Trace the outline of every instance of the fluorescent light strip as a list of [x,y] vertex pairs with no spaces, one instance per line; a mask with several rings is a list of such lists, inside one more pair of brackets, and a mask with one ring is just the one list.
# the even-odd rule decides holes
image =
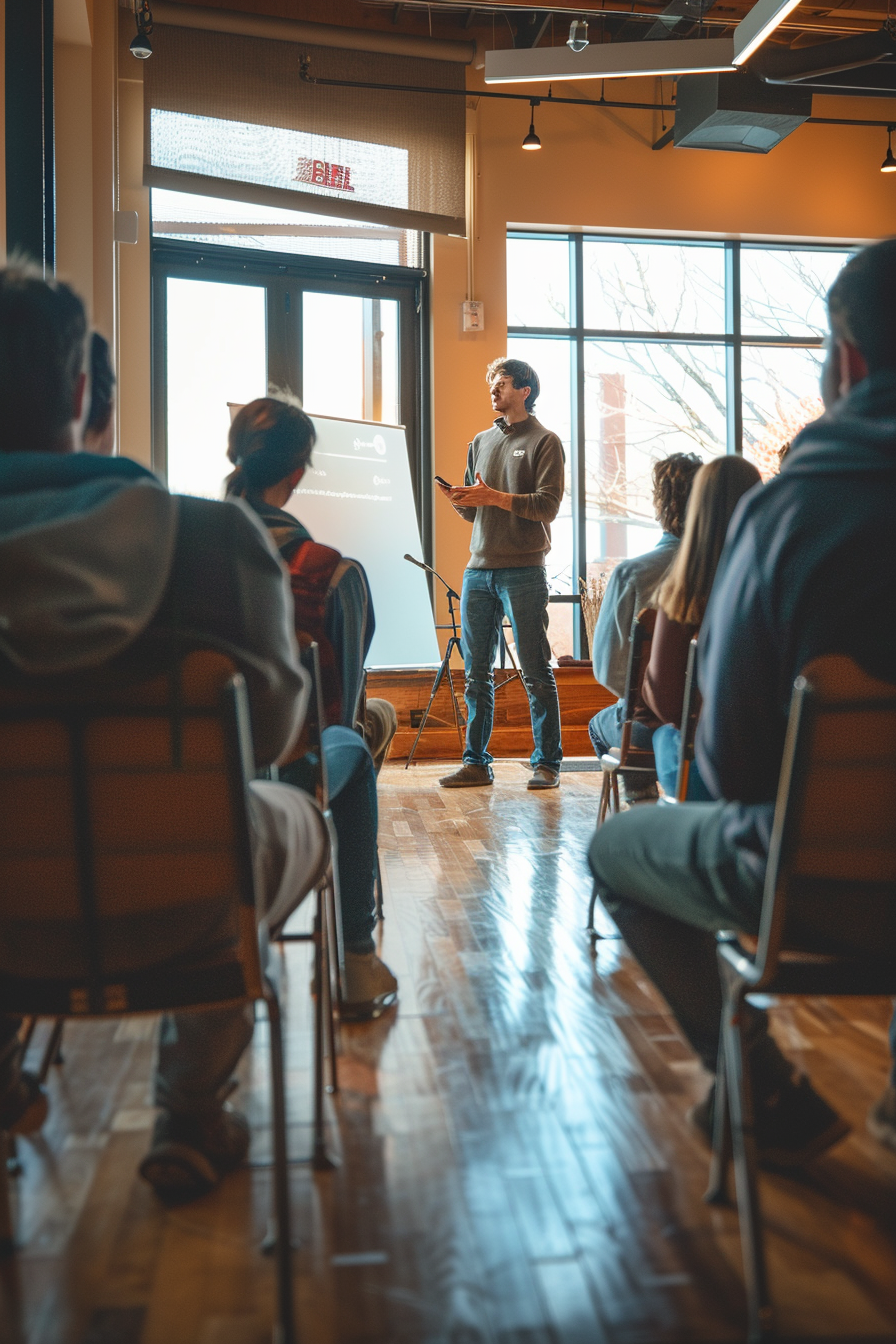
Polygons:
[[769,36],[798,5],[801,0],[757,0],[757,2],[734,30],[734,52],[733,62],[737,67],[746,62]]
[[485,59],[485,83],[530,82],[621,78],[645,76],[668,76],[729,71],[733,70],[734,42],[728,38],[656,41],[628,43],[592,43],[582,52],[572,52],[568,46],[487,51]]

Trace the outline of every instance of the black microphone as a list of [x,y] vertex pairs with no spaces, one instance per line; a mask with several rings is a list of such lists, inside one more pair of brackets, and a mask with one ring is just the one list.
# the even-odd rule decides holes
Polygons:
[[410,563],[433,575],[445,586],[448,596],[460,601],[460,595],[448,585],[441,575],[430,566],[416,559],[406,552],[402,558]]

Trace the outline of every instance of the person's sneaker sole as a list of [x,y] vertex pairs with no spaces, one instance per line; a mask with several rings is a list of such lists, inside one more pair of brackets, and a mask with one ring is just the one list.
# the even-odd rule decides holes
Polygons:
[[398,1003],[398,991],[394,990],[378,996],[372,1000],[363,1002],[341,1003],[339,1007],[339,1017],[342,1022],[351,1023],[372,1021],[377,1019]]
[[162,1199],[173,1202],[189,1200],[208,1193],[219,1183],[220,1177],[216,1168],[202,1152],[188,1144],[171,1141],[158,1144],[144,1158],[138,1168],[139,1175],[147,1182]]
[[494,785],[494,778],[458,780],[450,776],[439,779],[439,787],[448,788],[486,787]]

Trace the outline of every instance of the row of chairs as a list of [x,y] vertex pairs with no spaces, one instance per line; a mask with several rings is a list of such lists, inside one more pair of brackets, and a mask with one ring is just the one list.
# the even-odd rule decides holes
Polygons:
[[[744,999],[754,993],[797,996],[896,995],[896,686],[872,677],[846,656],[828,655],[811,662],[795,681],[780,775],[757,940],[747,940],[732,932],[718,935],[718,957],[723,999],[712,1156],[706,1202],[726,1204],[728,1171],[733,1157],[747,1301],[749,1344],[775,1336],[763,1242],[751,1082],[742,1027]],[[651,754],[631,749],[631,724],[649,653],[653,622],[647,616],[635,621],[626,687],[626,719],[621,748],[602,759],[603,778],[598,824],[602,823],[612,802],[619,807],[617,776],[619,769],[656,770]],[[696,681],[697,640],[690,641],[681,725],[681,757],[673,802],[685,802],[700,702]],[[588,927],[593,937],[596,890],[592,893]]]
[[[273,1243],[277,1273],[277,1341],[292,1344],[296,1337],[292,1276],[284,1058],[278,978],[282,959],[272,955],[268,927],[258,920],[247,794],[254,767],[245,681],[230,660],[218,652],[192,650],[161,676],[129,686],[94,683],[39,688],[7,676],[0,686],[0,885],[4,894],[0,931],[0,1013],[55,1020],[42,1072],[57,1054],[64,1020],[178,1011],[263,1001],[269,1022],[273,1154]],[[334,860],[336,849],[322,752],[318,751],[319,870],[310,889],[316,894],[313,940],[317,992],[314,1025],[314,1165],[333,1165],[326,1149],[324,1103],[327,1062],[331,1089],[337,1090],[336,1039],[340,976],[340,911]],[[15,1245],[5,1153],[0,1145],[0,1251],[12,1252]],[[317,649],[307,653],[313,680],[312,734],[318,748],[323,712]]]

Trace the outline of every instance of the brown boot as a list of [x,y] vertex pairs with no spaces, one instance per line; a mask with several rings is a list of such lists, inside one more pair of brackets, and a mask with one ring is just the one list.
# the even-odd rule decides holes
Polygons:
[[455,772],[440,779],[439,783],[441,787],[454,788],[492,785],[495,780],[490,766],[470,763],[466,763]]

